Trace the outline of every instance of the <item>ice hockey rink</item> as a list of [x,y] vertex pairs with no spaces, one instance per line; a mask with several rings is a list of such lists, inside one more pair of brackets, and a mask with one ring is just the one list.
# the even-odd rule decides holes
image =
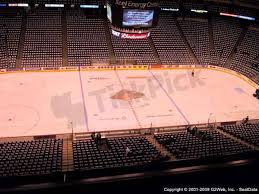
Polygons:
[[112,70],[106,71],[40,72],[9,73],[0,75],[0,137],[43,135],[68,133],[75,132],[85,132],[143,128],[182,125],[204,123],[240,120],[247,116],[252,119],[259,119],[259,101],[252,96],[256,88],[245,81],[233,75],[223,72],[208,69],[196,70],[193,78],[190,70],[179,69],[174,70],[140,70],[134,71],[124,70],[116,71]]

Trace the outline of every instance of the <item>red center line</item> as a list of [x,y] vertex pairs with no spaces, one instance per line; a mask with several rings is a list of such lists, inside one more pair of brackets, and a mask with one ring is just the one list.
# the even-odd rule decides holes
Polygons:
[[[139,119],[138,118],[137,114],[133,106],[131,99],[127,99],[128,102],[131,109],[138,124],[139,128],[142,128],[142,126]],[[117,71],[116,69],[115,72],[115,73],[118,79],[123,90],[125,89],[121,80]]]

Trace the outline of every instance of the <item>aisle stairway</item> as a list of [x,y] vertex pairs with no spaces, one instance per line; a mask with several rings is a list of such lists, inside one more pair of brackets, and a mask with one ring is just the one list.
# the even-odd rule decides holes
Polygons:
[[26,32],[27,20],[27,16],[24,12],[22,19],[21,29],[19,39],[18,49],[17,53],[16,64],[16,68],[20,68],[22,63],[22,59],[24,47],[25,37]]
[[159,142],[155,139],[154,135],[147,135],[146,137],[150,143],[154,145],[155,146],[157,150],[161,152],[163,156],[168,156],[171,158],[168,160],[176,160],[176,157],[168,151],[165,147],[158,143]]
[[62,58],[63,58],[62,62],[62,66],[68,66],[68,53],[67,38],[67,24],[66,15],[66,11],[64,11],[66,10],[62,11],[62,15],[61,19],[62,25]]
[[194,64],[199,64],[199,62],[193,51],[186,38],[178,21],[176,20],[178,19],[174,19],[175,23],[182,38],[185,44],[188,49],[190,54],[191,54],[191,58],[192,57],[194,62],[196,63]]
[[148,38],[148,39],[150,46],[156,59],[156,61],[157,63],[162,65],[162,61],[160,60],[159,55],[155,47],[151,36]]
[[104,24],[104,28],[106,37],[106,39],[108,46],[110,57],[110,58],[113,62],[115,59],[115,55],[111,39],[109,25],[108,26],[108,22],[105,16],[103,19]]
[[70,139],[65,139],[63,143],[63,150],[62,154],[63,152],[62,161],[62,171],[65,172],[73,171],[74,170],[73,153],[72,140]]
[[235,57],[235,54],[238,47],[243,41],[248,29],[248,26],[243,28],[241,33],[238,39],[231,52],[225,64],[225,67],[228,68],[230,67],[232,61]]

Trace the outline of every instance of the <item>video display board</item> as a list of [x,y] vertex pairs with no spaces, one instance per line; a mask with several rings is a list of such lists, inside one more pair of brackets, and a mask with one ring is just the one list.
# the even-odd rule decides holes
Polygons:
[[154,10],[150,10],[132,9],[124,9],[123,12],[123,18],[122,25],[125,27],[151,27],[153,23],[154,14]]
[[112,27],[116,28],[116,30],[122,29],[122,31],[126,29],[131,30],[135,29],[140,30],[148,30],[156,26],[157,26],[160,11],[160,7],[158,2],[156,1],[145,0],[141,1],[135,0],[136,1],[114,0],[107,0],[106,9],[107,7],[107,17],[110,22]]

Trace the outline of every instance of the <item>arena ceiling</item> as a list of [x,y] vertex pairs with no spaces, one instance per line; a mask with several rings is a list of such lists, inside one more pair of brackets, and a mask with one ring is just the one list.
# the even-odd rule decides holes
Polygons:
[[[203,3],[208,4],[212,3],[221,4],[231,5],[246,7],[257,9],[259,9],[259,0],[190,0],[162,0],[162,1],[163,2],[167,1],[179,3],[185,2],[188,3],[199,3],[199,4]],[[40,4],[52,3],[73,4],[101,4],[101,5],[105,4],[106,0],[0,0],[0,3],[21,3]],[[130,0],[133,1],[139,1],[137,0]],[[160,3],[161,1],[158,0]],[[155,0],[150,0],[153,1]]]

